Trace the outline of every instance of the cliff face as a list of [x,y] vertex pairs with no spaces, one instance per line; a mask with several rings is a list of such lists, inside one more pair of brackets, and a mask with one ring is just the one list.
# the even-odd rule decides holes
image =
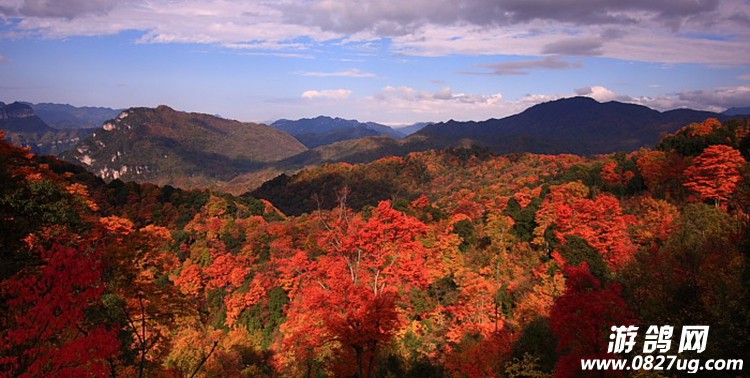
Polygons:
[[0,130],[4,130],[10,133],[45,133],[55,130],[49,126],[35,114],[32,108],[28,105],[19,102],[15,102],[7,105],[0,102]]
[[4,120],[16,118],[20,119],[25,118],[30,118],[35,116],[33,109],[29,106],[25,104],[17,102],[7,105],[1,102],[0,103],[0,119]]

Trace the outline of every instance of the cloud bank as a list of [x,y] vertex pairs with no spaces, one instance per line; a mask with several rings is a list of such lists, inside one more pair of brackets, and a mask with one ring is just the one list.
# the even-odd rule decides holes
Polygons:
[[456,54],[475,55],[495,54],[537,56],[555,55],[578,56],[599,56],[621,59],[673,63],[683,62],[744,65],[750,58],[750,5],[744,0],[461,0],[418,0],[395,2],[376,0],[351,1],[347,0],[281,0],[274,2],[253,2],[229,0],[0,0],[0,13],[10,38],[38,35],[48,38],[114,34],[129,30],[143,31],[142,43],[203,43],[220,45],[236,49],[298,53],[322,43],[334,43],[356,48],[372,40],[387,39],[394,54],[436,56]]

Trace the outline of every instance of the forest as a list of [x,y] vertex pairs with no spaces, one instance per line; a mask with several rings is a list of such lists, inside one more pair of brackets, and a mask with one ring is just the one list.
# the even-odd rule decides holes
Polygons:
[[[723,122],[713,119],[687,125],[662,139],[655,148],[596,156],[521,154],[497,155],[480,148],[456,148],[383,158],[368,164],[331,163],[272,180],[256,191],[241,196],[121,181],[105,182],[77,166],[0,141],[0,377],[519,377],[682,376],[676,371],[581,371],[581,358],[629,358],[607,352],[611,326],[639,326],[642,335],[649,326],[710,325],[705,351],[683,351],[679,358],[750,359],[750,119],[738,118]],[[710,376],[740,376],[742,371],[712,372]],[[632,354],[643,349],[641,336]],[[677,354],[675,340],[669,354]]]

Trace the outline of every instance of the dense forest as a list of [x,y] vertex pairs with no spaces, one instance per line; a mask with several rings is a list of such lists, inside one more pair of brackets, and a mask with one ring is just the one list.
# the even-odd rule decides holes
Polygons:
[[664,136],[654,149],[594,156],[521,154],[497,155],[480,148],[457,148],[384,158],[368,164],[329,164],[280,177],[244,196],[118,181],[106,183],[77,166],[0,141],[0,376],[225,377],[564,377],[601,376],[602,372],[581,372],[580,358],[618,358],[607,351],[611,325],[638,325],[644,332],[649,325],[711,325],[705,352],[681,352],[681,358],[750,358],[750,121],[741,118],[721,122],[713,118]]

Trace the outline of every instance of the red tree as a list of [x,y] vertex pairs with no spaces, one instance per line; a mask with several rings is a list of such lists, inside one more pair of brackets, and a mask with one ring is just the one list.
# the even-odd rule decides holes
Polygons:
[[118,354],[120,342],[117,337],[117,331],[87,320],[86,312],[92,309],[100,299],[104,289],[102,278],[101,261],[97,252],[55,244],[51,248],[41,251],[41,265],[28,267],[0,284],[0,292],[3,297],[7,297],[8,313],[0,319],[0,375],[28,377],[45,376],[109,376],[109,359]]
[[555,370],[555,377],[581,377],[589,373],[593,376],[598,376],[599,372],[590,371],[586,372],[580,369],[580,358],[613,358],[607,352],[610,330],[611,326],[634,325],[634,317],[627,307],[626,302],[622,299],[620,286],[615,284],[603,286],[599,280],[590,273],[587,263],[583,263],[580,267],[569,266],[564,269],[567,274],[566,293],[557,299],[551,311],[550,322],[552,330],[558,338],[558,350],[561,354]]
[[567,199],[567,203],[558,204],[555,208],[556,224],[558,228],[556,232],[558,239],[564,241],[566,235],[576,235],[586,240],[589,244],[600,252],[611,268],[618,268],[624,265],[632,256],[636,252],[628,234],[628,226],[635,222],[633,218],[624,214],[619,200],[615,197],[608,194],[600,194],[593,200],[585,198],[573,198]]
[[685,187],[699,194],[702,199],[712,199],[717,207],[720,203],[727,200],[735,190],[738,184],[742,179],[740,168],[747,163],[738,150],[726,145],[713,145],[706,148],[700,155],[696,157],[691,166],[686,169],[685,174],[688,181],[684,183]]

